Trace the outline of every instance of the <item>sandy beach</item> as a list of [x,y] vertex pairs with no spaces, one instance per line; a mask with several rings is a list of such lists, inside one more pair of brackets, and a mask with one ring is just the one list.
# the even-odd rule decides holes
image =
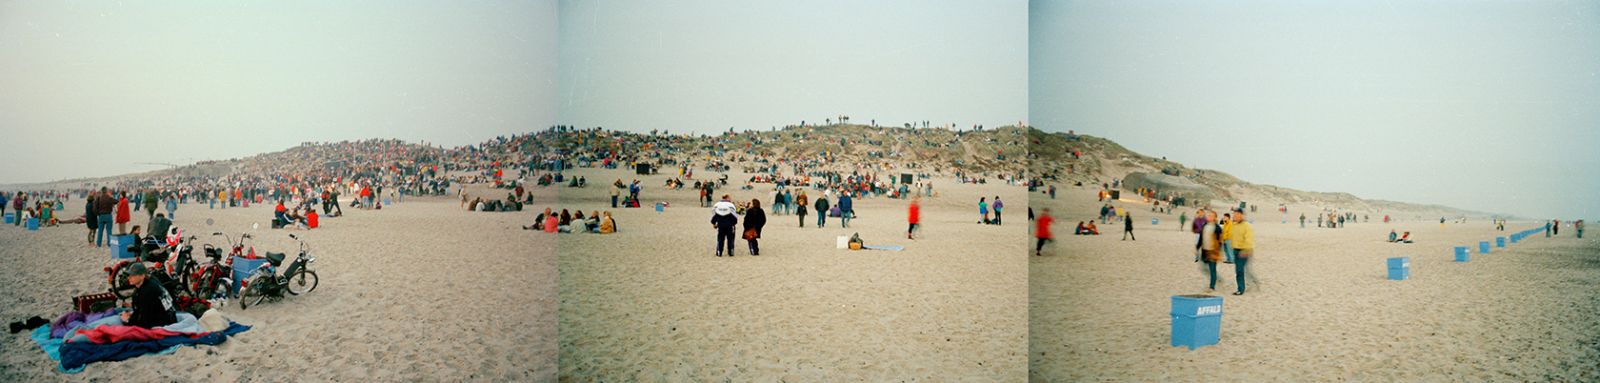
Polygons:
[[[302,234],[313,251],[321,283],[314,292],[240,310],[235,302],[221,308],[232,320],[255,327],[218,346],[180,347],[175,355],[151,355],[125,361],[90,364],[83,373],[66,375],[24,333],[6,337],[0,357],[0,381],[90,380],[95,381],[555,381],[556,371],[556,267],[554,238],[528,235],[516,226],[532,217],[526,213],[467,213],[453,196],[412,198],[374,212],[345,207],[346,217],[321,219],[322,227],[311,231],[268,230],[272,205],[212,210],[194,201],[178,208],[175,224],[200,238],[198,242],[226,246],[224,238],[209,236],[212,231],[253,233],[256,252],[275,251],[293,254],[296,244],[286,234]],[[51,320],[70,309],[73,295],[102,292],[107,288],[103,268],[111,261],[106,249],[83,243],[87,230],[81,223],[31,232],[11,225],[0,229],[0,311],[9,322],[37,315]],[[63,217],[81,215],[82,199],[72,199]],[[535,188],[536,198],[553,199],[553,189]],[[250,231],[250,223],[261,223],[261,229]],[[207,217],[216,220],[215,226],[205,226]]]
[[[560,234],[561,308],[560,376],[567,381],[939,381],[959,377],[964,381],[1019,381],[1025,379],[1027,340],[1026,274],[1022,238],[1026,229],[1025,188],[1011,184],[959,185],[951,179],[933,179],[938,197],[923,199],[924,228],[915,241],[904,239],[907,201],[884,198],[856,199],[857,217],[846,230],[832,217],[825,229],[797,227],[795,215],[769,215],[760,257],[751,257],[740,240],[734,258],[713,258],[714,233],[709,223],[710,209],[699,207],[694,189],[662,190],[667,174],[642,176],[644,209],[610,209],[610,184],[620,177],[625,183],[637,177],[630,171],[583,169],[567,175],[587,177],[589,188],[562,188],[557,208],[613,211],[621,231],[616,234]],[[979,196],[1000,196],[1007,203],[1005,226],[978,225],[976,203]],[[902,245],[904,252],[835,250],[835,237],[858,232],[868,245]],[[771,184],[757,184],[753,191],[723,189],[737,200],[762,199],[764,207],[771,202]],[[672,204],[663,214],[649,207],[660,200]],[[732,171],[730,180],[742,180],[746,175]]]
[[[1383,224],[1380,217],[1340,229],[1299,228],[1298,214],[1314,208],[1291,204],[1288,223],[1266,202],[1255,216],[1256,258],[1250,262],[1261,282],[1242,296],[1227,295],[1235,288],[1232,264],[1219,264],[1217,295],[1225,297],[1220,344],[1192,350],[1169,346],[1170,295],[1205,293],[1207,280],[1200,263],[1193,262],[1194,234],[1180,230],[1176,214],[1151,214],[1150,205],[1134,201],[1117,202],[1134,213],[1138,241],[1120,241],[1122,224],[1101,225],[1104,236],[1071,236],[1072,225],[1096,215],[1095,188],[1066,187],[1054,199],[1035,193],[1031,205],[1055,209],[1057,242],[1030,263],[1030,379],[1038,381],[1590,381],[1600,378],[1600,305],[1600,239],[1577,239],[1568,232],[1549,240],[1539,235],[1482,256],[1477,253],[1477,243],[1543,224],[1512,221],[1504,232],[1496,231],[1488,218],[1449,223],[1442,230],[1436,217]],[[1386,257],[1410,257],[1412,278],[1403,282],[1386,280]],[[1390,229],[1412,232],[1415,244],[1391,244],[1384,241]],[[1470,246],[1471,262],[1454,263],[1454,246]]]

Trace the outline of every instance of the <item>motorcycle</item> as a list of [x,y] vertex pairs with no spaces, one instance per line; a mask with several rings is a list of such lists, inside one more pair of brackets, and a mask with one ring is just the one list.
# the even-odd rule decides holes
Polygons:
[[267,263],[261,265],[244,282],[239,295],[240,309],[247,309],[252,305],[260,305],[268,298],[282,298],[284,293],[296,296],[310,292],[317,287],[319,280],[317,274],[309,268],[315,260],[304,240],[294,234],[288,235],[299,242],[299,253],[284,269],[284,273],[279,274],[278,269],[286,258],[284,253],[266,252]]
[[[111,292],[121,298],[129,298],[136,287],[127,281],[128,266],[135,262],[147,263],[147,269],[150,273],[150,278],[175,295],[189,293],[187,286],[188,278],[185,274],[190,272],[193,262],[190,256],[193,247],[188,245],[177,228],[173,228],[169,231],[167,240],[163,241],[154,235],[150,235],[127,247],[127,251],[141,255],[140,259],[123,261],[117,263],[104,269],[107,273]],[[194,237],[186,238],[191,242]]]

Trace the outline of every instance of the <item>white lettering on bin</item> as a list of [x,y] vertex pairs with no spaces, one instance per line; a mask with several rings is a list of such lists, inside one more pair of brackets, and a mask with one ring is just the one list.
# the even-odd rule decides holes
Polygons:
[[1218,314],[1222,314],[1222,306],[1218,305],[1212,306],[1202,306],[1197,308],[1197,313],[1194,315]]

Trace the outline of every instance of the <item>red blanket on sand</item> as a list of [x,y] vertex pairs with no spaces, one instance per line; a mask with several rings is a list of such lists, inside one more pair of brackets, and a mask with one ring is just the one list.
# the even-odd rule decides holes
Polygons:
[[85,330],[80,329],[77,333],[87,337],[90,342],[97,344],[105,344],[126,341],[152,341],[174,336],[199,335],[181,333],[159,328],[150,329],[134,326],[126,326],[107,325]]

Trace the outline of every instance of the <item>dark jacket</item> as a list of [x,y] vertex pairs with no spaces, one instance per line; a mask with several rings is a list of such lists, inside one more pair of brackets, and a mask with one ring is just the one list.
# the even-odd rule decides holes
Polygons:
[[127,324],[147,328],[152,328],[170,325],[176,322],[175,309],[173,300],[166,290],[152,277],[147,277],[146,281],[138,287],[133,296],[133,312]]
[[747,230],[755,230],[758,238],[766,222],[766,218],[763,209],[758,207],[753,207],[746,212],[743,227]]
[[732,213],[727,215],[713,215],[710,222],[714,224],[719,231],[727,232],[731,232],[737,227],[737,219]]
[[814,205],[817,212],[824,215],[828,214],[829,204],[826,198],[818,198]]
[[98,215],[109,215],[114,213],[116,205],[118,201],[115,197],[109,197],[105,195],[101,195],[94,198],[94,212]]

